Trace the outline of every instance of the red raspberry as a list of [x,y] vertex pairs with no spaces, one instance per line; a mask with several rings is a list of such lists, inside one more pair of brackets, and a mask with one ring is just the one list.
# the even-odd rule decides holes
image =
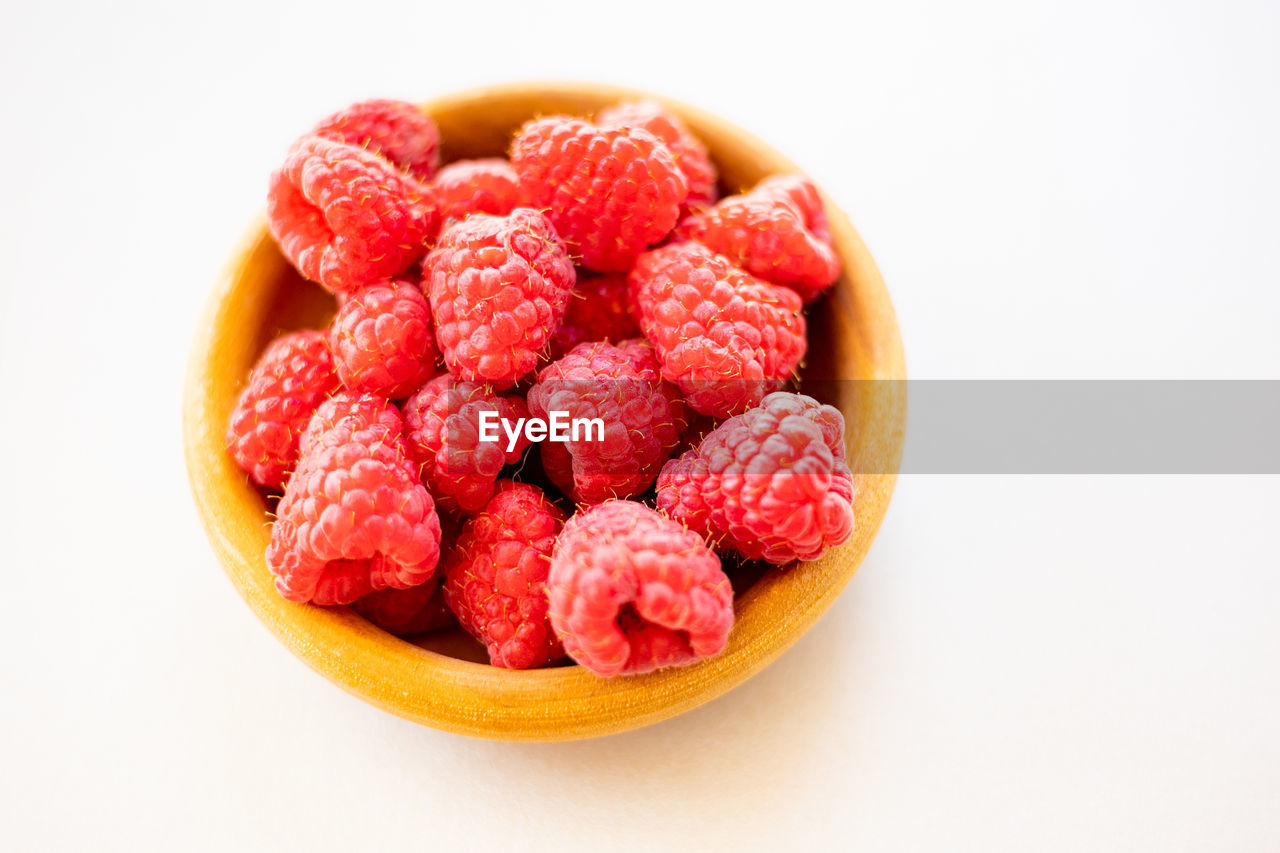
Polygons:
[[400,274],[422,255],[438,224],[430,187],[397,170],[391,162],[368,150],[311,134],[298,141],[287,155],[284,165],[272,174],[268,195],[267,218],[271,231],[286,257],[306,276],[336,293]]
[[[422,584],[406,589],[387,588],[366,594],[351,605],[353,610],[371,623],[396,636],[407,637],[444,629],[457,623],[444,601],[443,590],[439,583],[440,575],[438,570],[436,575]],[[451,550],[457,536],[457,531],[447,515],[440,517],[441,534],[440,547],[442,557]]]
[[320,403],[340,387],[324,332],[306,330],[280,336],[268,345],[254,366],[232,414],[227,435],[230,453],[256,484],[271,489],[280,489],[298,459],[299,438]]
[[464,524],[456,546],[445,562],[445,598],[463,627],[486,646],[492,665],[514,669],[523,669],[542,665],[561,656],[564,652],[547,619],[546,582],[550,556],[565,517],[564,512],[533,485],[504,480],[481,512]]
[[394,635],[404,637],[425,633],[448,624],[441,616],[440,608],[444,607],[437,581],[433,578],[420,585],[403,590],[390,587],[369,593],[357,600],[352,606],[355,611],[373,624]]
[[553,358],[561,357],[580,343],[595,341],[616,342],[639,334],[639,328],[628,308],[628,296],[627,273],[619,272],[598,275],[584,274],[580,271],[562,324],[552,341],[550,351]]
[[673,450],[684,427],[685,411],[677,390],[660,379],[658,363],[649,345],[635,340],[626,344],[627,350],[604,342],[584,343],[542,370],[527,397],[531,414],[549,420],[551,412],[565,412],[570,419],[600,419],[603,424],[603,440],[589,430],[578,439],[564,443],[548,441],[540,446],[543,468],[554,483],[578,503],[590,504],[616,497],[628,497],[646,491]]
[[492,497],[495,485],[504,466],[518,461],[528,441],[522,430],[513,449],[508,453],[508,437],[500,430],[498,442],[480,442],[479,437],[480,412],[491,411],[513,424],[519,419],[529,417],[525,401],[518,395],[500,395],[487,385],[459,380],[448,374],[441,374],[425,384],[402,405],[409,448],[419,466],[421,478],[440,506],[469,514],[480,510]]
[[481,213],[502,216],[509,214],[517,208],[530,206],[530,201],[509,161],[502,158],[481,159],[457,161],[443,168],[437,176],[434,183],[442,221],[461,220],[474,213]]
[[799,176],[784,175],[768,179],[746,194],[728,197],[713,207],[682,222],[676,231],[678,236],[695,240],[724,255],[753,274],[772,283],[792,288],[810,303],[839,277],[840,262],[827,231],[826,217],[816,189],[807,179]]
[[301,460],[281,499],[266,556],[280,592],[287,600],[320,604],[348,604],[375,589],[416,587],[432,577],[440,552],[440,525],[431,496],[419,481],[402,436],[402,421],[396,408],[379,397],[341,392],[320,405],[300,441]]
[[805,326],[800,298],[794,291],[763,282],[697,243],[677,243],[642,254],[630,275],[631,294],[642,330],[657,350],[664,378],[677,384],[695,411],[725,418],[757,404],[766,393],[779,389],[806,352]]
[[639,127],[651,133],[667,146],[688,183],[689,192],[685,203],[686,207],[701,207],[715,202],[717,197],[717,171],[709,156],[705,146],[688,128],[682,120],[651,99],[621,103],[602,111],[595,120],[601,127]]
[[810,560],[850,538],[854,527],[852,474],[845,460],[843,417],[838,410],[804,395],[781,392],[768,395],[758,407],[725,421],[692,450],[666,464],[658,479],[657,505],[660,510],[711,539],[721,541],[747,557],[781,565],[796,559]]
[[337,373],[349,391],[374,393],[393,399],[404,397],[420,385],[434,370],[437,354],[432,336],[430,307],[418,286],[412,282],[397,280],[367,286],[343,298],[329,334]]
[[626,270],[648,245],[661,241],[672,229],[688,192],[687,182],[668,148],[648,131],[637,128],[599,128],[579,119],[552,117],[528,121],[519,132],[511,145],[511,162],[536,207],[548,210],[548,216],[569,247],[585,267],[600,271]]
[[404,101],[377,99],[354,104],[324,119],[311,131],[315,134],[369,150],[380,155],[421,181],[429,181],[438,169],[440,136],[435,122],[415,105]]
[[750,194],[760,196],[771,196],[788,201],[801,213],[806,228],[821,240],[829,243],[831,239],[828,220],[820,194],[814,184],[807,178],[798,174],[779,174],[763,179],[751,190]]
[[434,594],[419,615],[418,620],[419,624],[424,625],[422,633],[435,632],[458,627],[458,623],[456,617],[448,606],[444,596],[443,585],[438,584]]
[[492,383],[498,389],[508,388],[531,369],[561,323],[575,279],[573,266],[554,228],[540,212],[521,207],[505,217],[477,214],[447,228],[424,262],[424,282],[436,324],[436,337],[450,371],[462,379]]
[[637,502],[613,500],[574,515],[565,525],[555,547],[547,581],[551,623],[570,657],[601,677],[646,672],[663,667],[686,665],[723,651],[734,619],[732,587],[717,557],[697,534]]

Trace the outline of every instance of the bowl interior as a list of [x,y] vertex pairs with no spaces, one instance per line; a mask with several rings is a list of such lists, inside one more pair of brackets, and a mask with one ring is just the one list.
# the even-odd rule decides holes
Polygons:
[[[773,660],[817,620],[856,570],[879,526],[892,491],[902,445],[906,393],[899,382],[867,381],[905,379],[900,337],[890,301],[875,265],[849,221],[827,198],[833,236],[845,270],[839,283],[808,310],[810,353],[801,374],[801,390],[839,407],[847,420],[846,441],[856,481],[854,538],[815,561],[764,572],[736,599],[736,625],[723,655],[686,668],[604,681],[573,665],[518,673],[484,665],[478,645],[458,635],[432,637],[419,646],[384,633],[347,609],[291,604],[277,595],[263,556],[270,535],[266,502],[225,453],[224,429],[246,374],[267,342],[285,330],[324,326],[334,311],[333,297],[300,277],[279,252],[262,222],[256,223],[213,296],[192,353],[185,403],[184,438],[193,492],[209,537],[233,584],[266,625],[297,655],[331,680],[386,711],[442,729],[489,738],[545,740],[587,737],[638,727],[690,709],[730,689]],[[444,159],[503,155],[513,132],[529,117],[557,113],[588,114],[619,100],[649,95],[617,88],[566,84],[526,85],[476,90],[424,104],[441,128]],[[747,188],[766,175],[797,169],[790,161],[755,138],[701,110],[665,100],[708,145],[727,193]]]

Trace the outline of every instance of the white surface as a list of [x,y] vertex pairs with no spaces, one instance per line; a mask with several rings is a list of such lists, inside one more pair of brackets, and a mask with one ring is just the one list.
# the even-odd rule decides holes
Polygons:
[[358,19],[308,4],[10,4],[0,31],[3,189],[0,211],[4,589],[0,715],[0,848],[439,848],[746,847],[845,843],[860,850],[1259,850],[1280,848],[1279,578],[1275,539],[1280,483],[1276,478],[903,478],[881,534],[860,573],[821,624],[777,664],[729,696],[682,718],[632,734],[568,745],[512,745],[468,740],[405,724],[350,698],[290,657],[235,597],[206,544],[188,496],[180,454],[179,391],[189,338],[212,279],[262,198],[266,175],[293,135],[333,107],[375,94],[416,98],[506,78],[592,78],[647,87],[703,105],[760,133],[805,165],[851,213],[891,283],[914,377],[1261,377],[1280,375],[1278,10],[1264,3],[875,4],[842,10],[791,2],[715,14],[690,4],[518,5],[409,3]]

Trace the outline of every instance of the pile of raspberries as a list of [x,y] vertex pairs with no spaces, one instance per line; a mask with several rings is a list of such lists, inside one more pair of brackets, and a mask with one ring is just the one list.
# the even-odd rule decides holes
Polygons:
[[[438,127],[413,104],[377,99],[353,105],[324,120],[295,143],[270,179],[267,220],[280,249],[301,273],[337,296],[337,313],[329,329],[294,331],[271,341],[252,370],[229,423],[228,451],[256,485],[279,498],[266,560],[283,598],[325,606],[349,605],[386,631],[406,637],[458,624],[484,645],[493,666],[530,669],[568,657],[602,677],[693,663],[723,651],[734,620],[733,588],[720,562],[811,560],[852,536],[853,487],[838,409],[784,389],[807,351],[804,307],[840,274],[820,196],[802,175],[772,176],[745,193],[718,199],[716,169],[701,141],[674,115],[654,102],[621,103],[587,119],[554,115],[529,121],[513,136],[508,157],[459,161],[440,168]],[[481,441],[480,414],[490,411],[511,422],[556,412],[603,421],[604,431],[566,442]]]

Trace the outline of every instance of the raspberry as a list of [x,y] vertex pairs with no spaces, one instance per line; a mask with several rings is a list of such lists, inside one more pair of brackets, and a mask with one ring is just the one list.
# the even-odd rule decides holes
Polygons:
[[685,219],[676,230],[678,236],[694,240],[725,256],[751,273],[772,283],[792,288],[807,302],[811,302],[838,278],[841,266],[829,236],[820,198],[811,182],[800,176],[783,175],[768,179],[746,194],[728,197],[710,209]]
[[536,486],[504,480],[481,512],[464,524],[456,546],[445,562],[445,598],[463,627],[486,646],[492,665],[514,669],[536,667],[561,656],[564,652],[547,619],[546,581],[550,557],[565,516]]
[[717,172],[703,144],[679,118],[651,99],[617,104],[601,112],[595,120],[601,127],[639,127],[651,133],[667,146],[688,183],[689,189],[685,207],[701,207],[715,202],[717,197]]
[[748,558],[780,565],[796,559],[811,560],[851,537],[854,525],[852,474],[845,460],[843,415],[836,409],[801,394],[781,392],[768,395],[758,407],[725,421],[692,450],[666,464],[657,480],[657,508],[711,539],[720,540]]
[[603,423],[603,440],[591,432],[567,443],[547,442],[540,445],[544,471],[559,488],[579,503],[595,503],[615,497],[628,497],[647,490],[676,445],[684,426],[685,411],[677,390],[661,380],[657,362],[650,345],[638,341],[625,343],[626,349],[601,342],[582,344],[541,371],[527,398],[531,414],[548,420],[552,411],[565,412],[570,419],[600,419]]
[[254,366],[232,414],[227,435],[230,453],[256,484],[271,489],[282,489],[288,473],[297,462],[299,438],[316,409],[339,385],[330,351],[323,332],[308,330],[283,335],[269,344]]
[[530,200],[510,163],[502,158],[455,161],[440,171],[434,183],[442,221],[461,220],[474,213],[505,216],[517,208],[530,206]]
[[337,372],[345,387],[350,391],[375,393],[393,399],[404,397],[420,385],[433,371],[437,356],[430,326],[431,320],[430,308],[419,287],[413,282],[397,280],[370,285],[343,298],[329,334]]
[[800,297],[793,291],[760,280],[697,243],[676,243],[650,251],[640,257],[630,275],[631,295],[642,331],[656,347],[664,378],[677,384],[692,409],[721,418],[736,414],[759,402],[766,393],[779,389],[806,352],[805,325]]
[[421,633],[441,631],[459,626],[456,617],[446,603],[442,585],[438,585],[434,593],[418,616],[418,624],[425,625]]
[[771,196],[788,201],[801,213],[806,228],[821,240],[829,243],[831,239],[828,221],[821,197],[815,185],[806,177],[796,174],[779,174],[763,179],[751,191],[751,195]]
[[717,558],[699,535],[639,503],[614,499],[577,514],[566,523],[553,552],[547,583],[551,623],[570,657],[601,677],[646,672],[663,667],[689,664],[723,651],[734,619],[732,587]]
[[614,272],[600,275],[579,274],[562,324],[552,341],[550,351],[553,358],[562,356],[579,344],[592,341],[616,342],[639,334],[639,329],[628,308],[627,274]]
[[367,149],[384,157],[401,170],[422,181],[429,181],[438,169],[440,136],[435,122],[415,105],[403,101],[376,99],[354,104],[324,119],[313,130],[313,134]]
[[[444,601],[443,591],[439,583],[440,571],[435,575],[424,583],[405,589],[389,587],[366,594],[351,605],[353,610],[371,623],[396,636],[409,637],[443,629],[457,623]],[[441,534],[440,547],[442,556],[450,551],[457,536],[457,531],[447,515],[440,517]]]
[[431,579],[440,553],[440,526],[431,496],[420,483],[401,434],[402,424],[398,410],[379,397],[340,392],[319,406],[300,441],[300,461],[279,504],[266,557],[279,592],[288,600],[326,605],[350,603],[370,592],[390,586],[403,590]]
[[283,253],[304,275],[336,293],[400,274],[421,256],[438,223],[430,187],[397,170],[391,162],[371,151],[311,134],[296,143],[270,181],[267,211],[268,224]]
[[482,508],[493,495],[495,484],[504,465],[517,462],[528,442],[522,431],[513,450],[507,453],[508,437],[500,432],[498,442],[479,442],[479,419],[481,411],[495,411],[501,418],[513,422],[529,415],[525,401],[517,395],[502,396],[484,384],[459,380],[448,374],[442,374],[424,384],[403,406],[408,445],[419,466],[421,478],[440,506],[470,514]]
[[573,267],[554,228],[540,212],[521,207],[505,217],[477,214],[447,228],[424,262],[424,282],[436,324],[436,337],[450,371],[462,379],[492,383],[498,389],[508,388],[531,369],[561,323],[575,279]]
[[572,253],[581,258],[582,265],[597,271],[626,270],[648,245],[658,242],[672,230],[688,192],[687,182],[670,151],[654,135],[640,128],[599,128],[579,119],[552,117],[529,121],[519,131],[511,146],[511,162],[535,206],[545,210]]
[[352,606],[356,612],[375,625],[396,636],[410,636],[427,632],[443,626],[439,607],[442,601],[437,582],[434,578],[420,585],[403,590],[390,587],[369,593],[358,599]]

